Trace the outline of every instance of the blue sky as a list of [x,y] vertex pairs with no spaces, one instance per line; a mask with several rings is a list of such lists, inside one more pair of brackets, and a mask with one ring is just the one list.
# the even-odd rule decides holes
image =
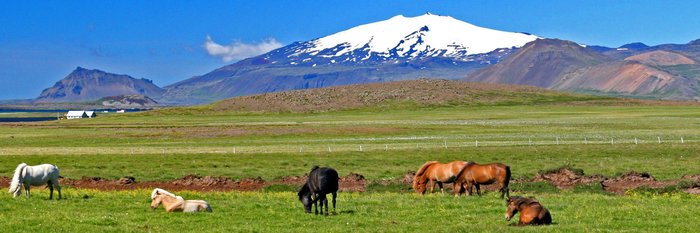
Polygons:
[[[476,25],[505,31],[528,32],[542,37],[568,39],[581,43],[615,47],[632,42],[641,42],[651,45],[666,43],[684,43],[700,38],[700,19],[696,12],[700,7],[700,1],[594,1],[431,1],[425,0],[307,1],[118,1],[73,0],[69,1],[5,1],[0,11],[0,99],[34,98],[43,90],[64,77],[78,66],[151,79],[159,86],[164,86],[196,75],[200,75],[264,48],[317,38],[359,25],[386,19],[396,15],[414,16],[429,12],[450,16]],[[212,45],[233,45],[241,51],[218,50],[221,54],[211,55],[205,47],[207,36],[211,36]]]

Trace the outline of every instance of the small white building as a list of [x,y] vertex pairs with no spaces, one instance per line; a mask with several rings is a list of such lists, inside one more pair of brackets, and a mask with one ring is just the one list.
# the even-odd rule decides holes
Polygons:
[[89,119],[90,118],[96,117],[96,113],[93,111],[85,111],[85,113]]
[[85,111],[68,111],[67,115],[66,113],[66,118],[69,119],[87,118],[88,117]]
[[93,111],[68,111],[68,112],[66,115],[66,119],[71,119],[88,118],[92,118],[97,116],[95,112]]

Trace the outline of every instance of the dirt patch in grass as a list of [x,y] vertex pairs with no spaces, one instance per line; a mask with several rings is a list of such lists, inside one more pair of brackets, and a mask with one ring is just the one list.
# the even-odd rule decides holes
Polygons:
[[570,189],[578,185],[587,185],[593,183],[598,183],[606,179],[604,177],[596,175],[592,176],[585,176],[582,170],[567,167],[563,167],[558,169],[553,170],[539,173],[532,179],[528,182],[536,182],[545,181],[550,183],[560,189]]
[[[299,176],[287,176],[276,180],[266,181],[259,177],[251,178],[243,178],[236,180],[226,177],[188,175],[178,179],[169,181],[149,181],[141,182],[133,177],[123,177],[119,179],[106,179],[99,177],[83,177],[79,179],[60,178],[59,182],[63,186],[70,186],[75,188],[94,189],[106,191],[161,188],[174,191],[186,190],[201,191],[257,191],[272,185],[301,186],[306,182],[308,175]],[[620,194],[625,194],[626,191],[641,188],[660,189],[678,186],[678,189],[691,194],[700,194],[700,174],[692,175],[686,175],[677,180],[658,181],[651,175],[647,173],[631,172],[612,178],[607,178],[599,175],[587,176],[580,170],[566,167],[539,173],[532,179],[518,180],[511,180],[511,183],[527,183],[546,182],[550,183],[559,189],[572,189],[580,185],[600,184],[604,192]],[[341,177],[339,181],[340,191],[359,192],[364,192],[369,183],[362,174],[350,173]],[[415,173],[409,171],[403,177],[391,180],[383,180],[374,182],[375,185],[398,185],[411,187]],[[501,187],[497,184],[481,185],[481,191],[496,191]],[[0,175],[0,186],[8,188],[11,178]],[[450,193],[454,190],[452,184],[443,184],[446,193]],[[437,186],[435,192],[439,192]]]
[[641,173],[633,171],[615,178],[603,180],[601,183],[605,191],[620,194],[624,194],[628,190],[636,189],[643,186],[651,188],[661,188],[673,185],[675,185],[679,182],[678,180],[664,181],[658,181],[652,176],[648,173]]
[[[259,177],[253,178],[243,178],[236,180],[227,177],[219,176],[220,177],[206,176],[188,175],[181,178],[170,181],[151,181],[139,182],[135,177],[123,177],[119,179],[106,179],[99,177],[82,177],[79,179],[59,178],[59,184],[63,186],[70,186],[75,188],[94,189],[106,191],[160,188],[175,191],[185,190],[202,191],[255,191],[274,184],[281,184],[293,186],[301,186],[307,181],[307,175],[301,176],[288,176],[278,180],[266,181]],[[341,177],[339,183],[341,191],[361,192],[365,191],[366,180],[362,174],[351,173]],[[4,187],[8,187],[11,180],[10,177],[0,176],[0,186]]]
[[[560,189],[571,189],[579,185],[588,185],[598,183],[602,186],[603,190],[610,193],[623,194],[627,191],[643,187],[655,189],[665,188],[678,185],[682,181],[700,181],[700,175],[687,175],[676,180],[660,181],[656,180],[653,176],[645,172],[638,172],[632,171],[614,178],[607,178],[599,175],[585,176],[582,170],[565,167],[557,169],[539,173],[532,179],[524,182],[539,182],[543,181],[548,182]],[[684,189],[689,193],[696,192],[694,187]]]

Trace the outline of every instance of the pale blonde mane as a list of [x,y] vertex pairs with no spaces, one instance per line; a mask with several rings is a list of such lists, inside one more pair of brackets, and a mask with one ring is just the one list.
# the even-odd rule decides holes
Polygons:
[[179,200],[185,201],[184,200],[181,196],[178,196],[166,190],[158,188],[156,188],[152,191],[151,198],[152,199],[154,198],[158,195],[155,193],[159,193],[170,196]]

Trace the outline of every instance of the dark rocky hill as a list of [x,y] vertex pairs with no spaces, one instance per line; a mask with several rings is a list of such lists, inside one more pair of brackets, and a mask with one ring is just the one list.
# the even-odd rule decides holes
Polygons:
[[100,70],[92,70],[78,67],[66,77],[58,82],[53,86],[42,91],[38,98],[34,102],[83,102],[94,101],[107,96],[130,95],[143,95],[153,97],[158,97],[165,91],[151,82],[151,80],[145,79],[137,79],[127,75],[121,75],[108,73]]

